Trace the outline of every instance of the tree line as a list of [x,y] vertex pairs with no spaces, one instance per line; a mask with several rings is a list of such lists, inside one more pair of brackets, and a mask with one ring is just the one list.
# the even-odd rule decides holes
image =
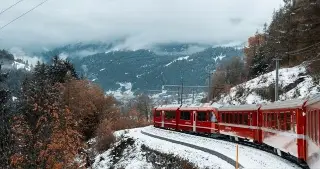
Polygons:
[[[147,125],[147,120],[140,115],[146,112],[137,112],[137,118],[121,114],[117,101],[111,96],[105,96],[104,91],[97,85],[79,76],[70,62],[55,56],[50,63],[47,64],[38,62],[30,73],[25,75],[25,77],[21,84],[19,92],[15,92],[16,99],[12,99],[12,93],[9,86],[5,85],[9,73],[4,73],[0,66],[0,139],[0,168],[82,168],[90,166],[90,154],[86,150],[89,148],[87,142],[94,137],[97,140],[93,148],[100,152],[106,150],[115,139],[112,133],[117,130]],[[136,106],[145,106],[145,102],[137,102]]]
[[280,9],[274,11],[270,25],[264,24],[262,31],[257,31],[254,36],[248,38],[248,45],[244,49],[245,56],[241,62],[241,57],[235,57],[223,63],[225,65],[220,65],[213,74],[209,96],[210,99],[216,99],[223,93],[228,92],[231,87],[271,71],[275,70],[275,64],[274,59],[277,58],[281,59],[280,64],[281,67],[290,67],[298,65],[302,63],[306,63],[308,73],[312,76],[315,82],[319,83],[320,77],[320,2],[315,0],[301,0],[297,1],[287,0],[283,0],[284,4]]

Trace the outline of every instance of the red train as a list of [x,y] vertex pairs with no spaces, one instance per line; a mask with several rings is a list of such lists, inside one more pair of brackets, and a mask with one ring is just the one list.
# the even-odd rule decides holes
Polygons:
[[290,156],[307,163],[310,169],[320,169],[320,94],[306,99],[298,99],[267,104],[232,106],[221,106],[209,104],[193,105],[164,105],[153,108],[154,126],[163,128],[172,129],[179,131],[183,131],[207,134],[220,137],[227,137],[235,141],[249,141],[261,146],[271,149],[280,156]]

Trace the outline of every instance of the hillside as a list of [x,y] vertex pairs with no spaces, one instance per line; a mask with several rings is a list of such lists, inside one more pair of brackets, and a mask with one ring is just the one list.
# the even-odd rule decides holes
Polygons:
[[[181,78],[186,85],[206,85],[209,71],[213,71],[217,64],[228,58],[235,56],[243,56],[243,50],[231,47],[208,47],[208,45],[192,44],[163,44],[150,47],[150,49],[128,50],[116,50],[118,45],[101,43],[95,44],[80,44],[70,45],[58,48],[42,53],[42,57],[46,59],[50,56],[54,55],[58,55],[63,58],[68,58],[75,66],[78,73],[87,77],[91,80],[103,87],[104,91],[120,89],[122,83],[131,83],[132,91],[144,91],[152,89],[161,89],[161,86],[167,84],[181,84]],[[124,88],[120,90],[126,90]]]
[[[217,102],[220,104],[228,104],[235,105],[246,104],[250,104],[265,103],[274,101],[274,95],[275,71],[267,73],[253,79],[238,85],[230,89],[230,92],[223,94]],[[306,64],[302,64],[291,68],[285,68],[279,69],[279,100],[285,100],[297,98],[304,98],[316,93],[320,93],[320,87],[319,82],[313,80],[311,76],[307,74]]]

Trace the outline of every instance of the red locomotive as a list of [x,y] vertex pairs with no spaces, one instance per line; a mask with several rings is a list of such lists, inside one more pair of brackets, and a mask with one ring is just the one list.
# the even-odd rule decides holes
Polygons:
[[154,126],[163,128],[172,129],[179,131],[192,132],[212,135],[222,137],[226,137],[234,141],[249,141],[267,149],[271,149],[280,156],[290,156],[307,163],[310,169],[315,169],[320,167],[320,94],[306,99],[298,99],[258,105],[224,106],[219,106],[210,104],[190,105],[166,105],[153,108],[154,122]]

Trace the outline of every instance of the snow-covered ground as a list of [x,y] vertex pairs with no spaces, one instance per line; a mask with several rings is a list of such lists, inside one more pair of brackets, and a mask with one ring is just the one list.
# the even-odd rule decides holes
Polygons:
[[[189,60],[187,59],[191,56],[186,56],[184,57],[180,57],[176,59],[171,62],[169,62],[169,63],[164,66],[167,67],[173,63],[178,61],[185,60]],[[192,61],[194,60],[190,60],[188,61]]]
[[133,92],[132,89],[132,83],[128,82],[122,82],[124,83],[118,82],[116,83],[120,85],[120,86],[116,91],[112,91],[110,90],[106,92],[106,95],[111,95],[115,97],[115,98],[124,102],[128,101],[133,98],[135,97]]
[[[115,134],[118,138],[122,135],[133,138],[135,140],[134,145],[124,151],[123,155],[115,165],[114,167],[117,168],[123,167],[127,169],[134,168],[152,168],[152,164],[147,162],[145,154],[141,149],[141,145],[145,145],[157,151],[169,154],[173,154],[178,156],[181,158],[186,159],[200,168],[209,168],[213,169],[224,168],[234,168],[234,166],[221,159],[220,158],[205,152],[185,146],[155,138],[142,134],[141,131],[155,135],[184,142],[213,150],[221,153],[235,160],[236,152],[236,144],[207,138],[169,131],[155,128],[149,125],[148,127],[132,129],[127,132],[121,131],[116,132]],[[297,169],[299,167],[275,155],[271,154],[252,148],[240,145],[239,146],[239,163],[245,168],[257,168],[261,169],[265,168],[290,169]],[[103,169],[108,168],[112,165],[111,162],[112,160],[111,149],[102,154],[98,155],[93,166],[96,169]]]
[[[237,105],[244,104],[267,103],[271,101],[269,100],[263,99],[260,95],[256,93],[257,89],[264,89],[275,83],[275,77],[276,72],[274,71],[268,73],[231,88],[230,92],[226,94],[222,95],[222,96],[218,103],[223,104],[228,104]],[[304,65],[301,65],[290,68],[285,68],[279,69],[279,85],[282,90],[296,82],[298,86],[296,86],[280,95],[279,98],[280,100],[284,100],[296,98],[303,98],[316,93],[319,93],[320,89],[320,85],[315,85],[314,82],[310,76],[306,74],[306,69]],[[242,96],[236,94],[242,89],[244,89]],[[297,81],[300,79],[304,79],[299,83]]]

